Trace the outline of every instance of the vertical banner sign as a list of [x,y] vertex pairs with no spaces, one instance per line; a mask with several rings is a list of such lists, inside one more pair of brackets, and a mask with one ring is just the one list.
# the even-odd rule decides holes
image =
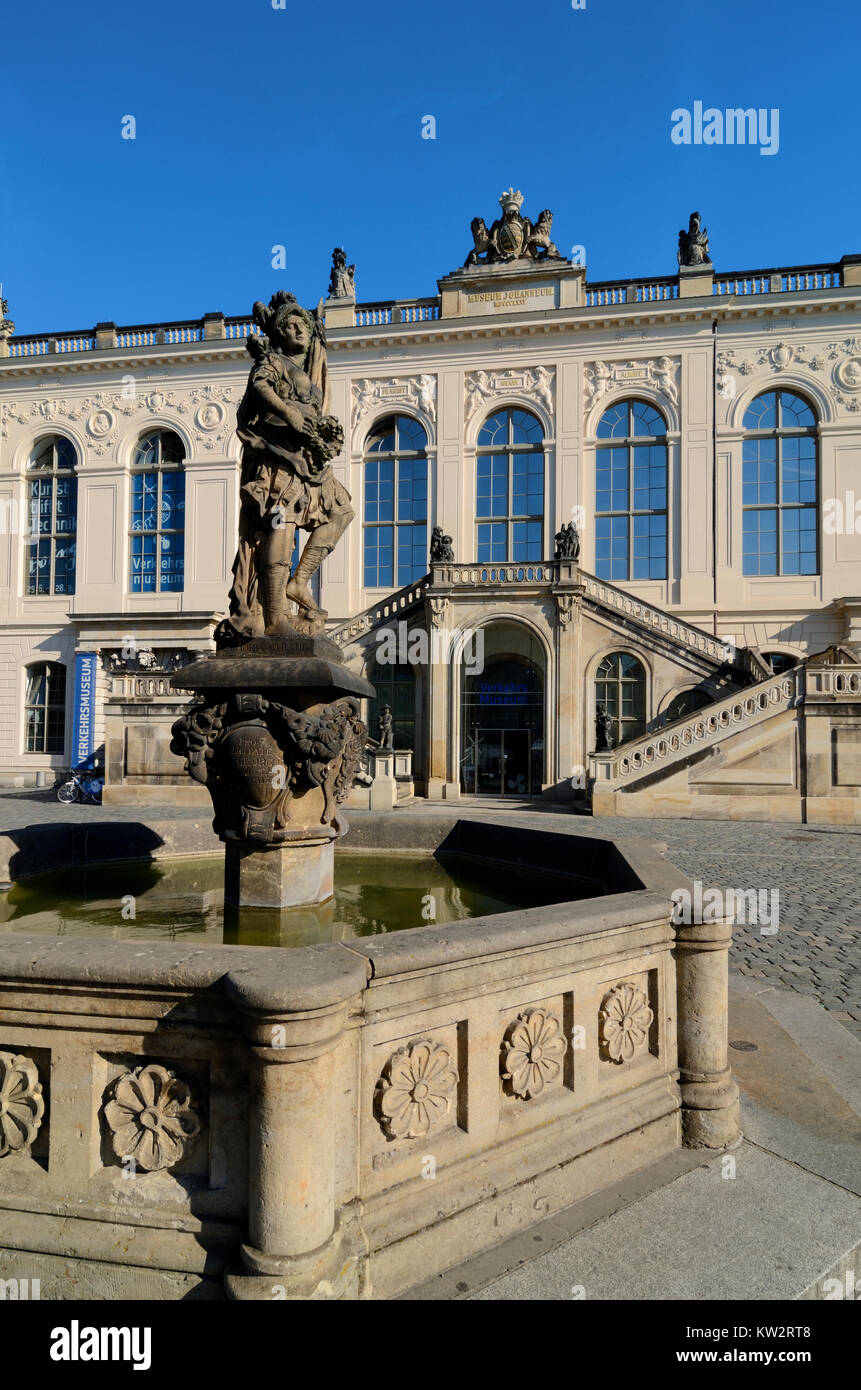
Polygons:
[[78,652],[75,657],[75,665],[72,748],[72,767],[76,769],[85,768],[92,771],[94,764],[95,701],[97,653]]

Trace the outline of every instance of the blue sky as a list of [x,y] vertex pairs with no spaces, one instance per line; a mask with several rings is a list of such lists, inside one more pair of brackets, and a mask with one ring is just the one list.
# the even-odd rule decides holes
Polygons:
[[[198,317],[210,309],[239,314],[283,285],[311,304],[326,291],[331,249],[337,242],[356,264],[360,300],[435,294],[437,278],[462,262],[471,244],[470,218],[496,216],[498,194],[511,183],[523,190],[528,216],[549,205],[559,248],[585,245],[589,280],[673,273],[678,230],[694,207],[703,213],[718,271],[828,261],[861,249],[858,164],[859,9],[836,1],[762,0],[693,6],[676,1],[590,0],[577,12],[568,0],[528,4],[499,0],[287,2],[281,11],[268,0],[148,0],[131,6],[102,0],[23,6],[20,0],[3,24],[4,113],[0,138],[0,274],[18,333],[85,328],[104,318],[127,324]],[[700,100],[705,106],[780,109],[780,153],[764,157],[756,147],[673,145],[670,112]],[[287,270],[272,269],[271,247],[287,248]],[[136,140],[120,138],[125,115],[136,117]],[[436,119],[436,140],[420,138],[425,114]]]

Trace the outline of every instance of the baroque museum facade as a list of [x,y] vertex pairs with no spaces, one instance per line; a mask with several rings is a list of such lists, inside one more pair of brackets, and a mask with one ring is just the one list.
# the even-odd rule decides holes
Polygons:
[[[510,189],[490,230],[477,218],[467,265],[440,278],[434,298],[357,303],[351,267],[336,257],[325,307],[331,405],[347,437],[334,471],[351,494],[356,520],[323,565],[316,594],[348,663],[378,688],[367,722],[374,737],[384,705],[392,707],[395,749],[413,749],[412,778],[401,789],[435,799],[537,795],[592,804],[593,812],[861,822],[861,255],[821,265],[719,273],[695,213],[671,275],[597,283],[554,248],[544,212],[534,224],[521,215],[522,197]],[[197,796],[168,742],[183,699],[169,688],[169,675],[212,646],[231,582],[241,466],[234,416],[248,375],[252,317],[214,313],[173,323],[20,336],[5,316],[0,331],[0,782],[45,785],[70,766],[105,766],[105,801],[185,803]]]

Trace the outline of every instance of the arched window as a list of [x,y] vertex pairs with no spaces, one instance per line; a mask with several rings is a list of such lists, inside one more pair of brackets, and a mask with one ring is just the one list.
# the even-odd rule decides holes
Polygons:
[[818,573],[818,538],[817,419],[812,409],[802,398],[790,391],[776,390],[757,396],[745,411],[743,425],[746,433],[743,443],[743,571],[744,575],[811,574]]
[[68,439],[52,436],[38,441],[31,452],[27,470],[28,511],[31,537],[25,547],[25,591],[27,595],[70,595],[75,593],[75,573],[77,502],[76,451]]
[[613,404],[602,416],[597,428],[595,525],[596,575],[605,580],[646,580],[667,578],[667,458],[666,423],[660,413],[646,402],[632,399]]
[[663,723],[668,724],[687,717],[713,702],[713,697],[701,689],[693,688],[678,693],[670,702],[664,711]]
[[52,662],[33,665],[26,668],[25,711],[25,748],[28,753],[63,753],[65,745],[65,716],[66,672],[62,664]]
[[407,663],[380,663],[375,660],[368,678],[376,689],[376,698],[368,703],[367,725],[369,737],[375,740],[379,738],[379,719],[384,706],[388,704],[392,712],[393,724],[393,744],[395,749],[415,749],[416,714],[415,707],[416,696],[414,667]]
[[142,436],[136,447],[132,462],[130,589],[131,594],[182,591],[184,583],[184,539],[185,497],[184,448],[179,436],[171,431],[154,431]]
[[614,746],[640,736],[645,730],[645,671],[640,661],[630,654],[623,652],[613,652],[603,659],[596,672],[595,685],[596,710],[598,705],[602,706],[605,713],[613,720],[612,731]]
[[772,651],[762,653],[763,657],[770,662],[774,675],[782,674],[786,671],[790,670],[797,666],[800,659],[797,655]]
[[364,452],[364,587],[401,587],[424,575],[428,569],[427,516],[428,475],[426,434],[421,425],[411,417],[391,416],[379,422],[368,437]]
[[482,563],[540,561],[543,557],[544,474],[543,430],[538,419],[523,410],[507,409],[492,414],[482,425],[477,442],[476,477],[477,560]]

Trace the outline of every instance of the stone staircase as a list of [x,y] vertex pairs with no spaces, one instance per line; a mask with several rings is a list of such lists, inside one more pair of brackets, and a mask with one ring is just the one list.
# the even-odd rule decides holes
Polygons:
[[326,636],[340,646],[345,647],[372,630],[394,619],[399,619],[416,608],[423,600],[431,581],[431,575],[427,574],[420,579],[398,590],[349,619],[328,630]]
[[772,675],[741,691],[737,690],[701,710],[607,752],[594,753],[590,757],[590,770],[597,791],[632,790],[641,780],[653,778],[656,773],[668,774],[674,767],[736,735],[741,727],[750,728],[794,708],[803,696],[805,669],[803,665],[776,676]]

